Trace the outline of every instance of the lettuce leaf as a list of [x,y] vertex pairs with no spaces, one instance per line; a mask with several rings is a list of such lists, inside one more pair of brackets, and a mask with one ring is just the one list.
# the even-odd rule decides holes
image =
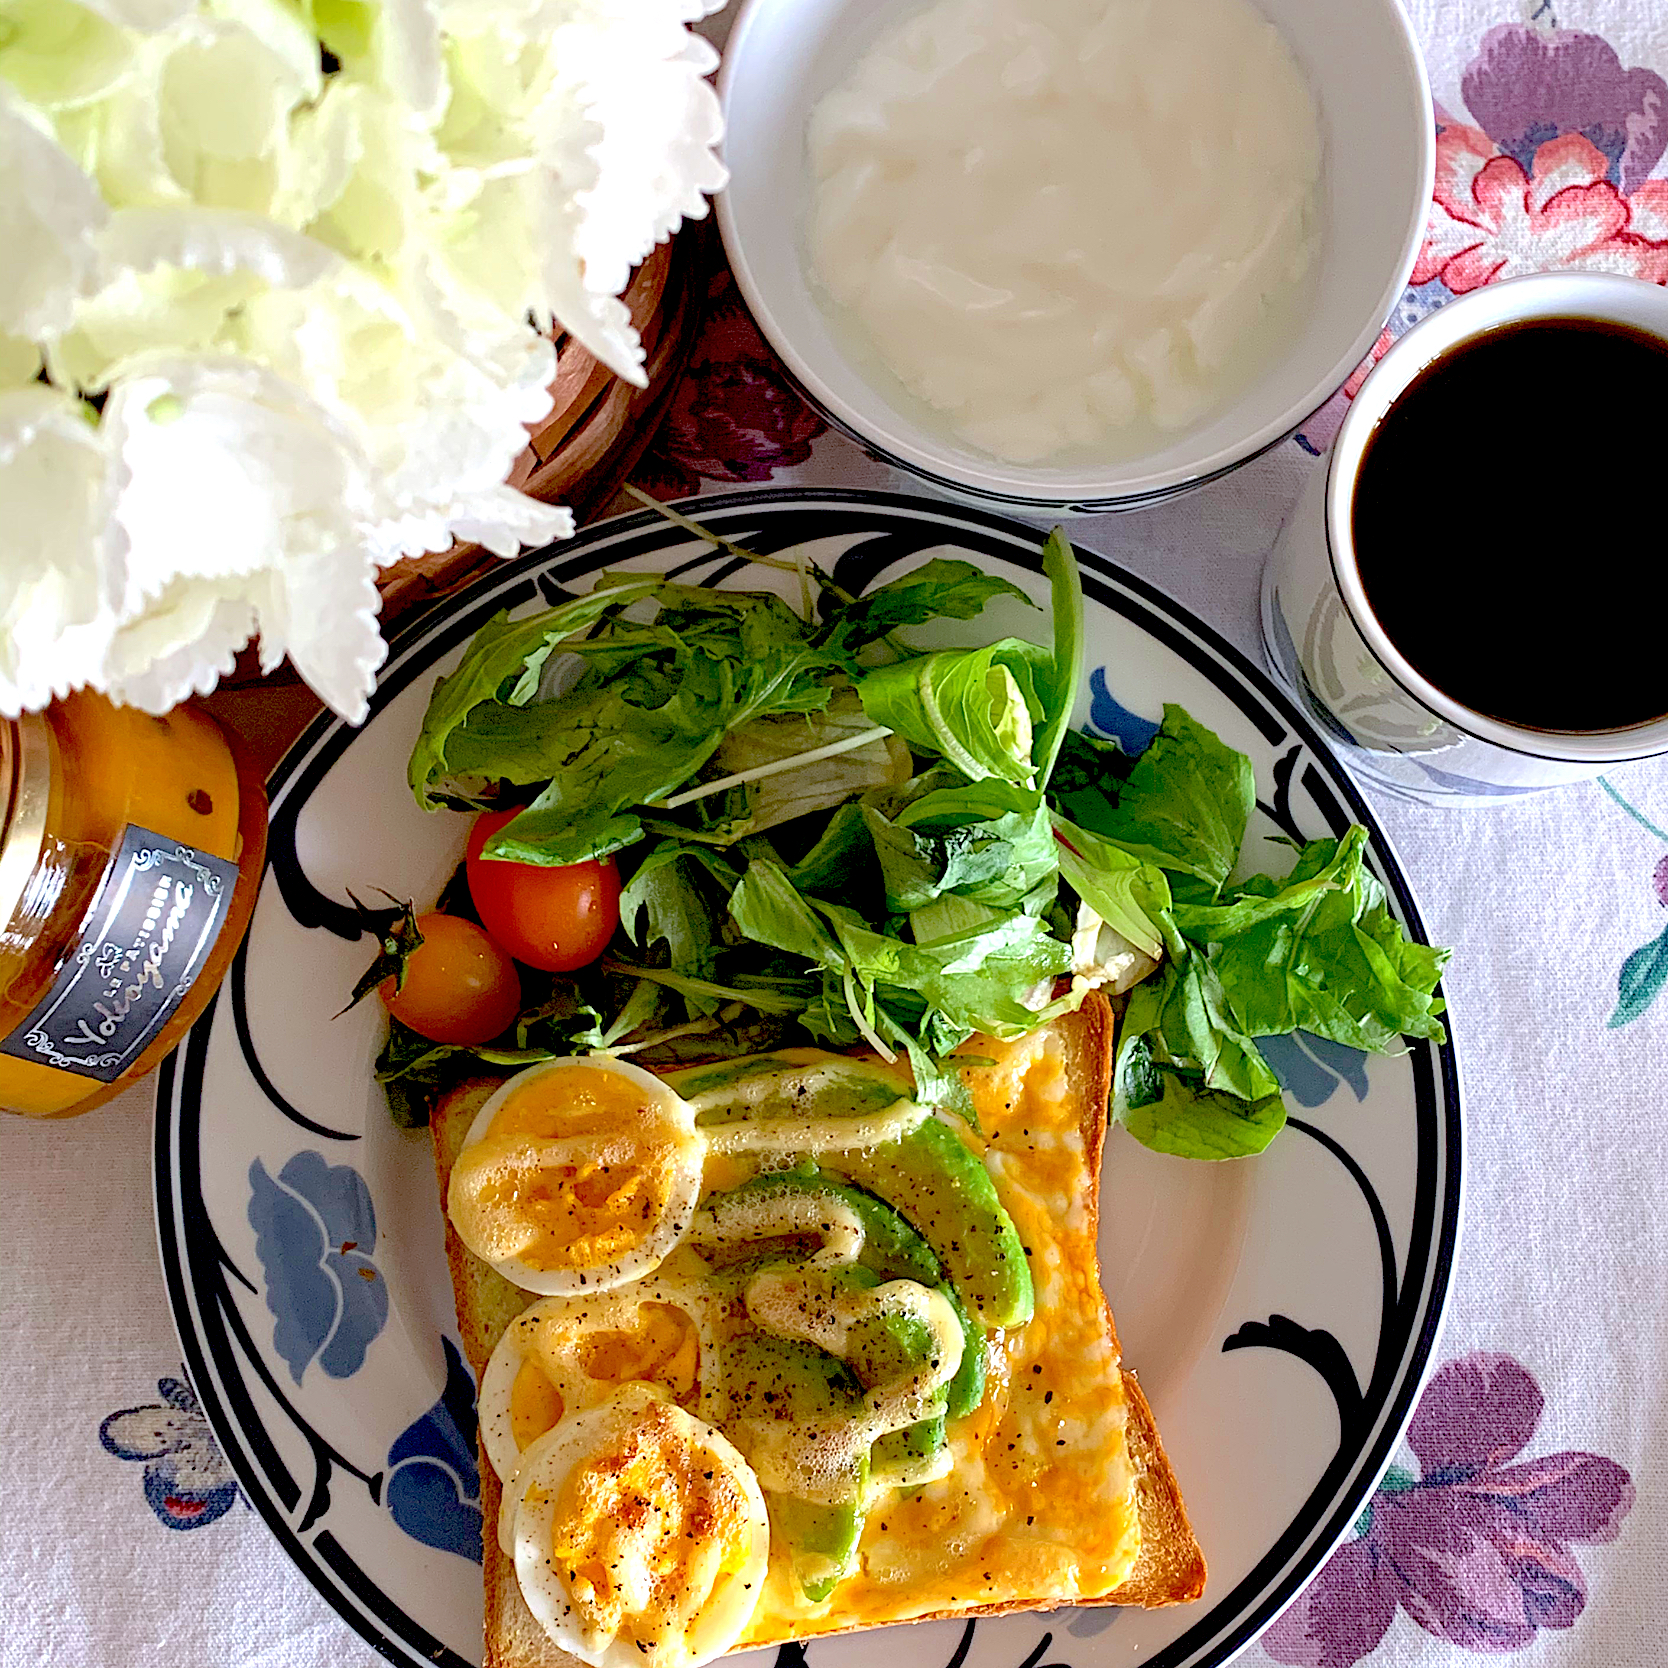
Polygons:
[[1249,1157],[1263,1151],[1285,1125],[1286,1107],[1278,1090],[1253,1102],[1205,1087],[1199,1075],[1155,1060],[1149,1038],[1139,1037],[1120,1052],[1114,1108],[1117,1117],[1137,1140],[1152,1150],[1188,1159],[1215,1160]]
[[993,778],[961,787],[936,789],[923,795],[889,818],[870,804],[861,808],[884,878],[887,909],[896,913],[916,911],[947,893],[998,908],[1014,908],[1056,871],[1055,844],[1042,794]]
[[981,571],[968,562],[936,558],[875,590],[844,603],[823,603],[829,641],[853,651],[901,627],[919,625],[938,618],[964,620],[976,617],[990,600],[1006,594],[1034,607],[1019,586]]
[[1240,1026],[1249,1036],[1278,1035],[1301,1029],[1349,1047],[1385,1053],[1404,1035],[1442,1042],[1446,1033],[1438,1018],[1445,1004],[1433,992],[1451,952],[1410,942],[1390,915],[1382,885],[1366,871],[1362,859],[1366,831],[1353,827],[1343,841],[1317,840],[1306,846],[1283,884],[1255,876],[1228,907],[1255,911],[1241,931],[1226,935],[1211,956]]
[[1138,759],[1116,798],[1090,824],[1091,829],[1155,866],[1202,883],[1214,902],[1235,867],[1255,800],[1255,779],[1249,759],[1232,749],[1178,705],[1166,704],[1159,734]]
[[[564,640],[598,622],[608,611],[647,596],[654,588],[654,580],[641,580],[598,591],[519,621],[501,612],[478,631],[458,667],[436,683],[408,767],[408,780],[419,804],[426,810],[437,810],[445,800],[433,790],[452,773],[447,751],[455,732],[464,727],[476,710],[492,703],[523,707],[534,695],[546,659]],[[488,763],[477,750],[474,762],[478,768]]]
[[1018,639],[1004,639],[986,648],[945,650],[903,660],[867,673],[856,686],[865,711],[873,724],[886,726],[920,752],[940,755],[972,781],[993,777],[1027,785],[1033,781],[1033,726],[1044,716],[1034,693],[1038,666],[1046,663],[1045,650]]
[[1060,872],[1080,897],[1100,918],[1147,955],[1158,959],[1164,953],[1165,927],[1172,907],[1170,888],[1161,869],[1113,843],[1056,814],[1051,820]]

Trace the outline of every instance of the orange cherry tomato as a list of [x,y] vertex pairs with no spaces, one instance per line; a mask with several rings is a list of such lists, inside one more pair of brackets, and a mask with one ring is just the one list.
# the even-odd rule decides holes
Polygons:
[[467,878],[474,906],[492,937],[522,963],[549,971],[570,971],[589,964],[601,955],[619,922],[620,880],[613,860],[591,860],[568,866],[548,866],[482,857],[485,841],[519,813],[515,809],[479,815],[467,843]]
[[392,976],[378,987],[381,999],[392,1017],[434,1042],[476,1047],[500,1035],[516,1018],[521,1008],[520,977],[510,956],[478,925],[461,917],[433,912],[418,917],[417,928],[424,941],[407,959],[404,982],[397,991]]

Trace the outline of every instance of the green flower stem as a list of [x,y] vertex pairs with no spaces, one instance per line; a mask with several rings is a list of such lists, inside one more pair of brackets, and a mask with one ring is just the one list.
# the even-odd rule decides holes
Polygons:
[[1608,796],[1632,818],[1656,837],[1668,844],[1668,832],[1654,824],[1620,794],[1605,777],[1601,776],[1597,778],[1598,784]]

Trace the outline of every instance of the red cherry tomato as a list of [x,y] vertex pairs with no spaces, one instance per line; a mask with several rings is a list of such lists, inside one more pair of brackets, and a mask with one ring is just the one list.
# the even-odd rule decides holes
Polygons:
[[482,921],[495,940],[521,962],[548,971],[569,971],[592,963],[601,955],[619,922],[620,881],[614,862],[604,859],[557,867],[485,858],[480,855],[486,840],[518,814],[518,810],[480,814],[471,832],[467,847],[467,874],[471,897]]
[[516,1019],[521,1007],[520,979],[511,957],[476,924],[461,917],[433,912],[418,917],[417,927],[423,941],[407,960],[403,983],[397,991],[392,976],[378,987],[381,999],[392,1016],[431,1041],[477,1047],[499,1035]]

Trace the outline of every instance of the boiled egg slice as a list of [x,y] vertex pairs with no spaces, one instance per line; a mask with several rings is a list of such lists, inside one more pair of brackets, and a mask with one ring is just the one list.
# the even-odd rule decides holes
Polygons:
[[705,1145],[688,1103],[662,1080],[629,1062],[595,1056],[547,1061],[508,1080],[482,1107],[453,1168],[446,1204],[451,1221],[464,1245],[516,1285],[542,1295],[606,1290],[654,1270],[688,1229],[699,1198]]
[[564,1420],[523,1455],[516,1476],[514,1560],[521,1591],[533,1616],[556,1644],[595,1668],[694,1668],[729,1650],[746,1626],[762,1593],[769,1552],[769,1527],[764,1498],[751,1467],[724,1435],[645,1385],[631,1385],[601,1405]]
[[712,1353],[701,1302],[665,1281],[652,1277],[601,1293],[542,1298],[515,1318],[496,1346],[481,1378],[479,1401],[480,1430],[488,1460],[501,1479],[510,1475],[526,1450],[567,1415],[579,1413],[608,1399],[626,1383],[648,1383],[682,1406],[694,1406],[700,1393],[702,1364]]

